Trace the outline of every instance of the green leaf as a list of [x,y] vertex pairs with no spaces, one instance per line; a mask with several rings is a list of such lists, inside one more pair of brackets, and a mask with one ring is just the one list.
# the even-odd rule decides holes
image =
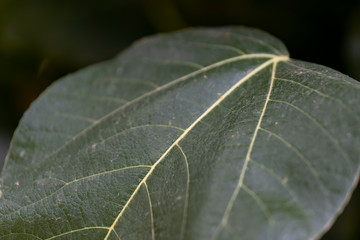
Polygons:
[[318,238],[329,228],[348,200],[358,180],[360,161],[360,83],[328,68],[288,58],[287,50],[280,41],[261,31],[245,28],[228,27],[211,29],[191,29],[141,40],[113,60],[90,67],[62,79],[46,90],[25,114],[14,136],[1,178],[0,207],[0,239],[71,239],[160,240],[305,239]]

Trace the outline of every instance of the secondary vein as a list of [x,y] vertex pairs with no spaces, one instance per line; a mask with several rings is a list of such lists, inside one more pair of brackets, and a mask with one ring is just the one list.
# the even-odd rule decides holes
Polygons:
[[72,137],[70,141],[66,142],[58,148],[44,157],[44,159],[40,162],[44,162],[47,159],[55,155],[68,145],[86,133],[105,120],[138,102],[157,93],[167,89],[172,86],[178,83],[186,80],[196,75],[207,71],[214,68],[221,66],[225,64],[234,62],[239,61],[244,59],[261,58],[271,58],[269,59],[275,58],[282,57],[270,54],[249,54],[245,55],[238,56],[231,58],[225,59],[195,71],[176,79],[153,90],[142,95],[135,99],[124,104],[97,120],[92,123],[87,127],[82,130],[77,134]]
[[232,209],[240,191],[244,184],[244,179],[247,168],[248,165],[251,159],[251,156],[255,141],[263,119],[273,88],[277,63],[282,60],[287,60],[283,58],[275,58],[269,63],[273,63],[272,75],[268,92],[264,105],[257,124],[252,137],[246,156],[245,161],[241,170],[240,176],[236,187],[228,203],[223,216],[217,228],[213,237],[214,240],[218,237],[220,232],[224,226],[226,226]]

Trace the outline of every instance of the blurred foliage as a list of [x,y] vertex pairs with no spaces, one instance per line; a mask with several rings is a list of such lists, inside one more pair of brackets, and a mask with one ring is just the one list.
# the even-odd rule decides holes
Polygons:
[[344,69],[350,73],[355,79],[360,80],[360,7],[358,7],[349,15],[347,27],[346,35],[344,36],[345,40],[343,44],[343,51],[344,57],[346,64]]
[[[295,0],[291,1],[281,0],[101,0],[79,0],[75,1],[63,0],[0,0],[0,111],[2,112],[0,120],[0,150],[8,145],[3,139],[9,139],[23,113],[34,99],[52,82],[62,76],[90,64],[111,58],[134,41],[144,36],[160,32],[170,31],[190,26],[243,25],[260,28],[280,38],[290,50],[291,57],[328,66],[360,80],[360,1],[353,0],[331,1]],[[360,194],[358,189],[349,205],[334,226],[322,239],[327,240],[347,240],[360,239],[360,213],[359,209]],[[3,149],[0,153],[0,164],[3,153]]]
[[119,51],[130,44],[133,40],[154,32],[149,24],[145,15],[140,1],[96,1],[92,0],[80,1],[56,0],[52,1],[38,0],[29,1],[25,0],[1,0],[0,11],[0,78],[2,102],[11,99],[13,106],[6,104],[7,111],[12,113],[15,108],[17,120],[30,103],[40,92],[54,80],[67,73],[92,63],[113,57]]

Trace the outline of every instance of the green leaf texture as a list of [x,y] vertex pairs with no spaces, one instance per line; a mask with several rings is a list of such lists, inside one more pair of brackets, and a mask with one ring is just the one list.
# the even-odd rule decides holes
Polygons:
[[46,90],[25,114],[14,136],[1,178],[0,195],[0,239],[48,240],[53,239],[157,240],[190,240],[317,239],[329,228],[348,200],[358,180],[360,159],[360,83],[326,67],[290,59],[284,45],[274,37],[260,31],[248,28],[224,27],[191,29],[144,39],[136,43],[113,60],[95,65],[65,77]]

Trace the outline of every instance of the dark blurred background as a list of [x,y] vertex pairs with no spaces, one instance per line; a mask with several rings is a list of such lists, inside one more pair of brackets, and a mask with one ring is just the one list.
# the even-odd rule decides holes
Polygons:
[[[291,57],[328,66],[360,80],[360,0],[356,1],[344,0],[340,1],[290,0],[90,0],[83,1],[52,0],[0,0],[0,170],[8,148],[11,137],[22,115],[29,105],[47,86],[60,77],[90,64],[111,58],[135,40],[147,35],[175,30],[191,26],[243,25],[262,29],[280,38],[289,49]],[[351,240],[360,239],[360,190],[358,189],[347,207],[334,226],[322,239],[327,240]]]

